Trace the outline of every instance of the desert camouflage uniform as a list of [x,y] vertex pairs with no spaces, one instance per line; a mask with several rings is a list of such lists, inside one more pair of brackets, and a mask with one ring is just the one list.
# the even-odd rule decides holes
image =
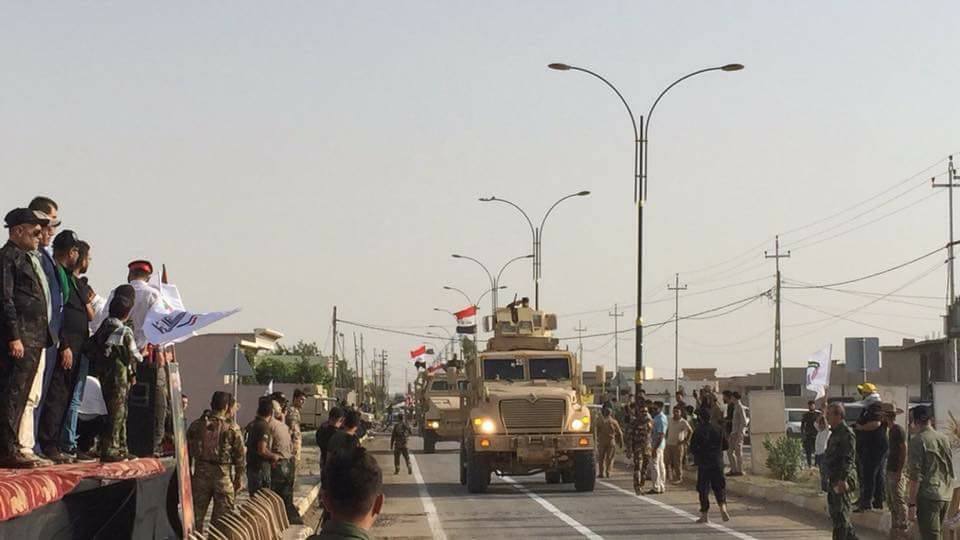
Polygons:
[[291,405],[288,409],[285,419],[287,425],[290,431],[294,468],[299,464],[302,446],[301,417],[301,410],[295,406]]
[[[187,433],[189,452],[194,465],[194,471],[191,477],[194,507],[199,531],[203,531],[203,523],[211,497],[214,503],[211,522],[215,522],[218,518],[234,509],[235,497],[234,480],[239,484],[245,472],[245,446],[240,428],[232,419],[218,413],[202,416],[191,424]],[[207,430],[214,431],[220,429],[219,440],[216,448],[204,451],[204,434]]]
[[642,405],[635,415],[631,415],[630,435],[631,447],[630,452],[632,456],[633,464],[633,479],[634,489],[638,494],[644,482],[643,474],[648,468],[651,455],[650,438],[653,425],[652,419],[646,407]]

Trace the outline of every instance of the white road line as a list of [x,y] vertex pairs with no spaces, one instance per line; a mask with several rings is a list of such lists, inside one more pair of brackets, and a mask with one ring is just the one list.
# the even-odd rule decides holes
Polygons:
[[417,483],[418,491],[420,499],[427,517],[429,527],[435,540],[446,540],[447,538],[442,526],[435,506],[428,492],[422,475],[415,457],[412,453],[410,454],[411,466],[415,480]]
[[555,506],[513,479],[508,477],[501,477],[502,480],[513,485],[514,488],[525,494],[539,504],[549,512],[560,519],[586,537],[592,540],[601,540],[604,538],[597,534],[571,517],[560,510]]
[[[597,483],[614,490],[669,511],[680,516],[688,518],[692,521],[696,521],[698,517],[683,510],[652,498],[637,495],[632,491],[622,488],[611,483],[598,480]],[[710,522],[705,525],[718,531],[726,533],[741,540],[758,540],[747,534],[739,532],[719,524]]]

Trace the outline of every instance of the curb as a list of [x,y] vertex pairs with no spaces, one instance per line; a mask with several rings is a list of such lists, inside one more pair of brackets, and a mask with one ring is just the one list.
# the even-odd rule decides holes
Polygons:
[[310,508],[310,507],[314,505],[319,495],[321,484],[317,478],[317,482],[306,495],[294,501],[294,504],[301,516],[306,515]]

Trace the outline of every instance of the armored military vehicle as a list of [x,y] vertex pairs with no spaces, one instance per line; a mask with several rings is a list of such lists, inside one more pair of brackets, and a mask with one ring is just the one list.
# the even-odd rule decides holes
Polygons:
[[438,441],[460,441],[466,420],[465,410],[461,405],[461,395],[467,386],[467,378],[458,370],[452,367],[445,370],[439,370],[432,374],[422,371],[416,383],[417,389],[417,407],[419,419],[420,434],[423,438],[424,452],[428,454],[434,453]]
[[492,475],[509,476],[544,474],[548,483],[573,483],[576,491],[593,491],[596,475],[593,434],[588,406],[583,400],[582,373],[575,354],[558,347],[558,340],[550,334],[556,327],[556,316],[520,306],[497,309],[494,315],[484,318],[484,330],[495,332],[475,361],[468,361],[464,371],[469,382],[463,397],[469,416],[463,432],[460,457],[460,480],[472,494],[486,491]]

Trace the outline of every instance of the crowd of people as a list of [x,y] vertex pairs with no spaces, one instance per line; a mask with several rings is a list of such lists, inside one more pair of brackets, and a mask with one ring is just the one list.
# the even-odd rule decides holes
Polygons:
[[[923,404],[910,409],[909,431],[896,421],[905,411],[881,400],[874,384],[861,384],[860,417],[851,425],[847,422],[843,403],[834,402],[821,409],[811,400],[800,424],[804,459],[808,468],[819,470],[820,487],[826,495],[829,515],[834,525],[834,539],[856,539],[849,514],[887,508],[891,516],[891,538],[907,538],[910,523],[914,521],[923,539],[941,539],[941,527],[953,494],[954,471],[948,438],[934,429],[931,409]],[[749,422],[738,392],[724,391],[718,395],[709,386],[693,394],[694,404],[687,404],[684,392],[678,392],[668,421],[663,403],[630,396],[622,407],[613,400],[604,404],[595,426],[597,446],[598,477],[610,477],[616,444],[624,448],[633,465],[634,492],[650,496],[663,493],[666,481],[676,483],[683,482],[684,466],[689,458],[696,467],[701,523],[709,522],[709,496],[712,492],[724,521],[731,519],[726,506],[726,476],[743,476],[743,445]],[[648,479],[652,484],[649,490],[642,490]]]
[[[834,539],[857,539],[849,514],[884,509],[885,503],[890,513],[891,538],[908,538],[911,523],[915,523],[923,540],[942,538],[942,527],[953,492],[954,472],[950,444],[947,436],[934,429],[932,411],[927,405],[917,405],[909,411],[909,434],[897,421],[897,416],[905,413],[892,403],[882,402],[875,386],[866,382],[858,387],[863,398],[861,413],[852,427],[847,423],[844,403],[831,402],[821,414],[812,402],[803,423],[805,449],[812,447],[820,469],[821,487],[827,496],[828,509],[834,528]],[[811,446],[810,439],[813,431],[810,424],[818,430]]]
[[[743,476],[743,447],[747,425],[746,412],[738,392],[724,391],[719,397],[709,386],[693,393],[693,403],[688,404],[685,392],[678,391],[668,419],[664,402],[629,395],[623,407],[612,400],[604,404],[595,428],[597,447],[598,477],[609,477],[614,458],[616,444],[624,448],[633,465],[633,484],[636,495],[658,495],[665,492],[667,483],[680,484],[683,480],[685,467],[690,459],[697,468],[698,476],[697,486],[700,502],[700,523],[709,523],[709,495],[713,493],[724,521],[731,519],[726,504],[726,476]],[[724,453],[730,465],[729,471],[725,472]],[[648,480],[651,488],[643,490]]]
[[[86,277],[92,260],[90,243],[81,240],[76,231],[61,228],[58,203],[46,196],[37,196],[26,207],[10,210],[3,219],[9,238],[0,250],[0,338],[4,343],[0,348],[0,468],[31,468],[81,461],[117,462],[133,458],[127,448],[126,417],[128,392],[139,376],[149,379],[154,392],[153,456],[168,455],[163,443],[168,434],[168,397],[165,366],[170,354],[147,342],[143,327],[147,313],[160,294],[149,282],[154,270],[149,261],[135,260],[127,266],[127,281],[104,297],[96,293]],[[100,414],[93,414],[96,433],[85,439],[97,441],[96,447],[81,448],[80,425],[87,380],[95,380]]]

